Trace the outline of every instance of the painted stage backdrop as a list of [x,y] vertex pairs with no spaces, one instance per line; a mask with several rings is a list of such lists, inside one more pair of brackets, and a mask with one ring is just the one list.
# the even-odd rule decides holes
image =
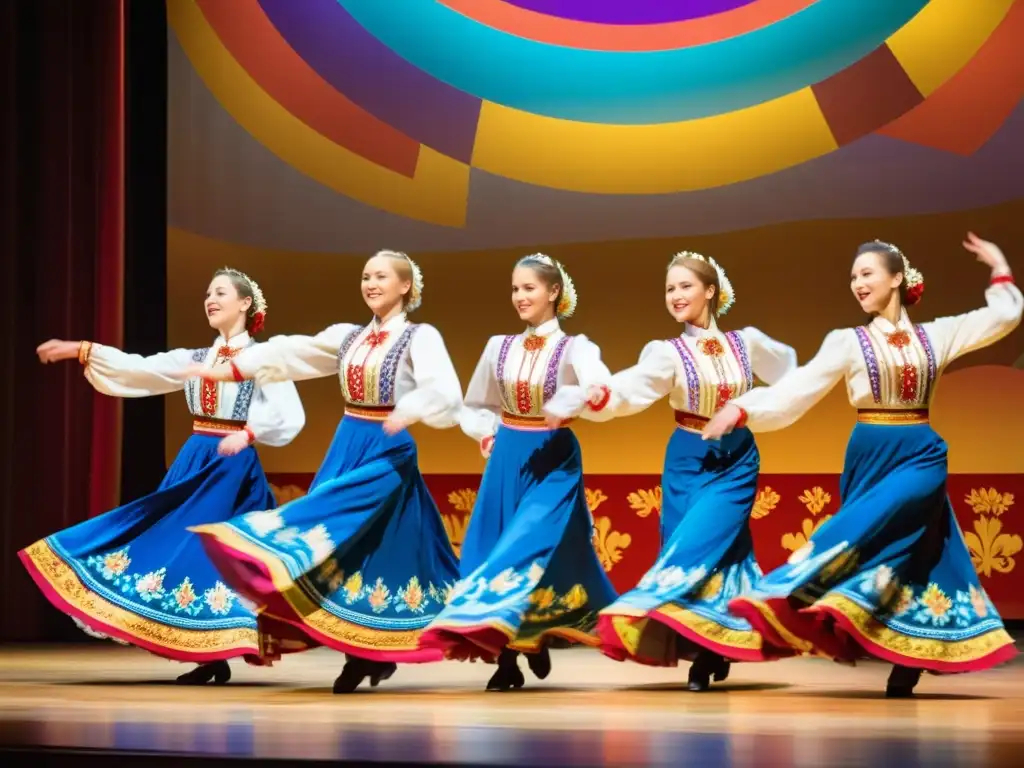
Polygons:
[[[753,325],[795,347],[804,363],[830,329],[863,321],[847,285],[855,245],[875,237],[897,242],[927,279],[919,320],[979,307],[987,276],[958,245],[967,228],[1001,244],[1021,275],[1024,270],[1024,0],[207,0],[169,0],[169,345],[194,346],[210,338],[200,304],[212,270],[229,263],[258,279],[269,301],[268,333],[313,333],[337,321],[369,321],[357,287],[364,258],[381,247],[406,250],[425,272],[424,305],[415,317],[440,329],[465,385],[489,335],[520,330],[509,300],[509,272],[516,258],[539,249],[565,261],[581,295],[579,312],[565,327],[595,339],[613,371],[633,363],[646,341],[678,333],[663,308],[663,270],[672,253],[688,248],[712,255],[728,269],[738,297],[723,326]],[[937,391],[932,421],[950,444],[950,493],[982,582],[1007,617],[1024,617],[1024,331],[951,365]],[[675,424],[664,402],[637,416],[603,425],[580,424],[596,549],[618,589],[631,587],[653,561],[658,546],[661,454]],[[762,566],[776,566],[839,507],[838,477],[853,416],[841,386],[794,427],[759,437],[763,473],[752,525]],[[455,544],[460,544],[484,466],[474,443],[456,430],[416,429],[421,463]],[[343,412],[336,381],[300,384],[309,422],[292,446],[260,451],[282,502],[304,492]],[[167,451],[172,457],[191,428],[186,411],[171,404],[167,412]]]

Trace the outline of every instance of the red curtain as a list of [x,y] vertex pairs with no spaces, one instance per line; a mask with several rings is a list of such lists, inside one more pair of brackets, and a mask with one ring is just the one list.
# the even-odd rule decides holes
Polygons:
[[93,393],[75,362],[43,367],[36,360],[33,349],[47,338],[89,339],[120,346],[122,341],[124,250],[124,0],[45,0],[0,3],[0,55],[3,67],[0,142],[4,168],[0,224],[5,266],[0,294],[0,344],[4,371],[0,401],[4,454],[0,463],[0,498],[4,504],[0,540],[0,640],[13,641],[60,637],[71,623],[43,600],[18,561],[15,552],[33,541],[118,504],[120,462],[120,402]]

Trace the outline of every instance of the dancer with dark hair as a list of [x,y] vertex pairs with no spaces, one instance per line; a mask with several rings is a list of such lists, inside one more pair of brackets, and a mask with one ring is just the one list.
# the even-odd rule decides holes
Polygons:
[[156,492],[38,541],[18,553],[31,575],[50,601],[89,634],[131,644],[172,660],[200,662],[200,666],[177,678],[182,684],[225,683],[231,677],[227,659],[240,656],[257,665],[272,660],[264,648],[255,613],[221,580],[197,538],[186,531],[189,525],[218,522],[245,512],[273,507],[275,502],[253,443],[284,447],[305,426],[303,407],[293,384],[215,383],[179,375],[191,365],[207,367],[231,359],[255,343],[252,336],[263,327],[267,308],[261,289],[252,279],[235,269],[218,270],[207,290],[203,311],[219,337],[212,347],[174,350],[146,357],[128,354],[109,346],[88,342],[50,340],[36,350],[42,363],[78,359],[90,384],[99,392],[116,397],[141,397],[183,391],[193,419],[193,433],[183,446]]
[[831,331],[815,358],[769,387],[755,389],[726,405],[704,429],[705,439],[718,440],[742,423],[755,433],[781,429],[795,422],[843,379],[859,418],[848,443],[840,489],[842,505],[784,565],[765,575],[749,591],[730,602],[730,610],[752,623],[776,656],[810,653],[848,662],[874,657],[894,664],[886,689],[889,697],[911,697],[923,671],[949,673],[983,670],[1011,659],[1016,653],[1013,641],[978,578],[947,495],[947,446],[929,423],[929,408],[942,370],[960,356],[997,342],[1020,323],[1024,302],[1000,248],[970,233],[962,245],[992,271],[984,309],[919,324],[911,322],[906,307],[916,303],[924,291],[924,279],[895,245],[874,241],[859,247],[851,275],[851,291],[871,319],[865,326]]
[[[548,647],[575,643],[596,644],[592,631],[598,611],[612,601],[616,595],[592,547],[592,519],[586,503],[579,444],[567,421],[548,425],[543,409],[561,384],[580,384],[584,390],[606,386],[610,375],[597,346],[583,335],[565,335],[558,322],[574,314],[577,293],[563,266],[546,255],[537,254],[520,259],[512,275],[512,302],[527,330],[517,335],[491,337],[469,385],[461,419],[462,430],[476,441],[488,462],[461,550],[461,579],[449,603],[428,628],[421,641],[424,647],[442,649],[448,658],[497,660],[498,666],[486,689],[501,691],[523,687],[525,680],[517,661],[518,651],[526,652],[530,668],[541,680],[549,674],[551,664]],[[603,392],[585,411],[585,416],[596,419],[607,398]]]

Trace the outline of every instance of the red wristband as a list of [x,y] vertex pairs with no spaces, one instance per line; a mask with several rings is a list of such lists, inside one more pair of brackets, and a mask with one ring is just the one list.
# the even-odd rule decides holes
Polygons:
[[240,383],[246,381],[244,376],[237,367],[233,360],[230,364],[231,371],[233,377],[236,382]]
[[994,285],[1006,283],[1013,284],[1016,283],[1012,274],[1007,274],[1005,275],[1000,275],[992,278],[990,284]]
[[250,446],[251,445],[256,442],[256,437],[254,432],[247,424],[243,430],[247,435]]
[[748,414],[746,410],[739,406],[735,406],[740,412],[740,417],[736,423],[735,428],[742,428],[746,425],[748,418]]
[[602,391],[602,396],[596,403],[592,401],[588,400],[587,405],[589,409],[595,412],[600,412],[607,406],[611,398],[611,391],[609,387],[603,385],[599,386]]
[[486,454],[490,447],[492,447],[494,442],[494,436],[485,436],[480,442],[480,448],[481,454]]

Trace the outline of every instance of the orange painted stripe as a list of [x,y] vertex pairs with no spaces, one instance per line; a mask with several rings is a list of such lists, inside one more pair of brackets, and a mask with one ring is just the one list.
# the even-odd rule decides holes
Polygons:
[[331,86],[289,46],[262,10],[258,2],[225,2],[221,0],[196,0],[200,10],[227,50],[268,95],[294,116],[328,139],[372,162],[411,178],[415,173],[420,147],[419,143],[365,111]]
[[1024,11],[1024,0],[1017,0],[994,32],[968,64],[937,89],[921,104],[891,123],[878,130],[879,134],[966,156],[970,156],[984,145],[998,130],[1024,97]]
[[812,5],[816,0],[760,0],[720,14],[670,23],[641,25],[609,25],[550,16],[496,0],[437,0],[443,5],[477,22],[525,39],[560,46],[593,50],[629,52],[671,50],[702,45],[742,35],[778,22]]

